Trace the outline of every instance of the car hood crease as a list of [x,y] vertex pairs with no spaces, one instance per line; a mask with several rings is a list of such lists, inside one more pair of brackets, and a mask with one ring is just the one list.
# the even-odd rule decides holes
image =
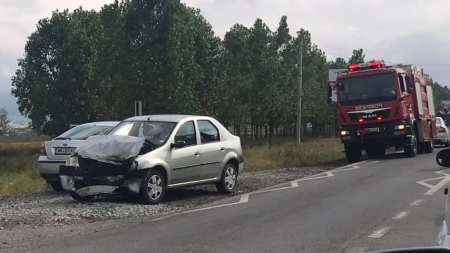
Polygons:
[[80,146],[76,148],[75,153],[84,158],[96,160],[102,162],[114,164],[122,163],[127,161],[138,156],[141,149],[144,143],[145,138],[140,137],[124,136],[94,136],[90,137],[83,142]]

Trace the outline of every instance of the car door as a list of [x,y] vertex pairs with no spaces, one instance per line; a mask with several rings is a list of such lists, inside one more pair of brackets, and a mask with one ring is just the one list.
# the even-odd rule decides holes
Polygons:
[[188,121],[180,127],[175,135],[173,142],[174,144],[178,141],[185,141],[187,146],[176,148],[172,148],[171,161],[171,175],[170,184],[179,184],[198,180],[200,175],[201,158],[199,148],[197,141],[197,133],[195,127],[194,121]]
[[207,120],[197,120],[198,129],[199,129],[201,145],[200,144],[200,149],[202,164],[200,172],[200,179],[204,180],[219,177],[221,176],[222,168],[221,164],[226,152],[226,148],[224,144],[220,139],[220,133],[218,129],[211,121]]

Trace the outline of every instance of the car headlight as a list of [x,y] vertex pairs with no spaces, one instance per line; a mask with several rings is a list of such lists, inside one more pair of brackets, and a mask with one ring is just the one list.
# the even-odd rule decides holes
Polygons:
[[340,132],[341,136],[344,136],[349,135],[349,131],[343,130]]
[[66,160],[66,166],[75,167],[79,167],[78,158],[77,156],[69,156]]
[[131,164],[129,168],[130,171],[134,171],[137,170],[138,166],[138,163],[135,159]]
[[401,125],[396,125],[394,129],[397,130],[404,130],[405,129],[405,125],[403,124],[399,124]]

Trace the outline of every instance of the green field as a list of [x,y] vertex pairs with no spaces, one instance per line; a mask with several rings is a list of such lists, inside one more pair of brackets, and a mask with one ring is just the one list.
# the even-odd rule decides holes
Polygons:
[[[300,147],[299,151],[291,140],[277,140],[271,147],[267,144],[253,145],[244,145],[243,150],[245,158],[245,171],[267,170],[272,169],[292,167],[303,167],[319,165],[343,160],[345,157],[342,152],[343,148],[339,140],[334,138],[307,139]],[[41,145],[40,141],[30,142],[0,142],[0,195],[5,195],[36,191],[48,188],[46,182],[40,177],[37,167],[37,161]]]

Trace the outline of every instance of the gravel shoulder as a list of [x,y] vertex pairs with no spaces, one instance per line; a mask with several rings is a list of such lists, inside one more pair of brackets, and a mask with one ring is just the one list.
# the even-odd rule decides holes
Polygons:
[[[206,185],[174,190],[166,192],[165,199],[162,204],[154,205],[142,205],[137,198],[126,196],[101,196],[94,198],[91,202],[81,203],[76,201],[66,194],[49,190],[40,192],[14,195],[0,197],[0,252],[22,252],[69,238],[81,237],[108,229],[140,222],[139,217],[147,217],[171,214],[200,205],[226,198],[230,196],[219,194],[214,185]],[[233,195],[238,195],[323,172],[332,169],[333,166],[291,168],[253,172],[245,172],[239,177],[236,191]]]

